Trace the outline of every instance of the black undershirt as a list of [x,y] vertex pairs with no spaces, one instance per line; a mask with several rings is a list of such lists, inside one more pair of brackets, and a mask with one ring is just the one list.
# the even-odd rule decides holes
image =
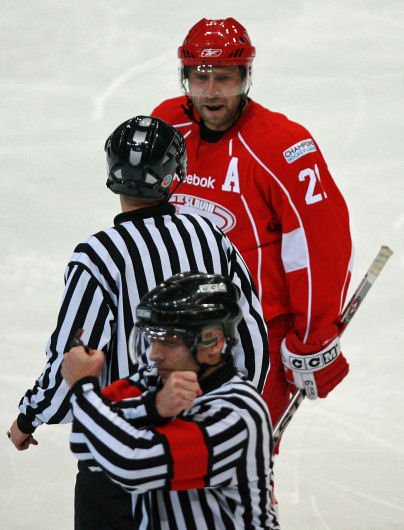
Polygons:
[[213,143],[217,142],[223,136],[226,131],[216,131],[209,129],[201,119],[200,124],[200,135],[202,139],[202,140]]

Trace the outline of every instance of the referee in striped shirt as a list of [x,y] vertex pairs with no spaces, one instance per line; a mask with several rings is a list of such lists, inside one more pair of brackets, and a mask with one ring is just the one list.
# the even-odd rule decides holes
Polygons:
[[[157,118],[138,116],[121,124],[108,139],[105,146],[108,170],[107,186],[120,196],[122,212],[115,217],[113,226],[90,237],[76,247],[65,271],[65,287],[56,327],[46,346],[47,363],[34,385],[23,396],[19,405],[19,415],[10,428],[9,438],[18,450],[24,450],[37,443],[33,433],[39,425],[71,422],[72,417],[69,404],[69,390],[61,375],[60,368],[63,357],[78,329],[83,329],[82,339],[90,348],[104,351],[106,360],[99,378],[101,388],[132,373],[140,384],[150,383],[155,377],[140,361],[139,366],[131,361],[128,351],[128,339],[134,324],[133,316],[140,299],[163,280],[181,271],[198,271],[221,274],[229,278],[239,287],[242,318],[237,329],[239,341],[234,350],[235,364],[261,393],[267,376],[269,365],[266,328],[260,304],[248,270],[242,258],[226,236],[206,219],[193,215],[177,215],[173,206],[168,203],[175,173],[182,180],[186,174],[185,139],[173,128]],[[75,530],[95,530],[91,517],[92,513],[104,514],[103,523],[98,525],[96,530],[133,530],[132,497],[98,472],[92,472],[86,465],[79,464],[75,493]]]
[[[62,374],[72,391],[73,431],[71,437],[71,449],[79,460],[100,468],[105,474],[131,492],[134,498],[135,528],[141,529],[176,530],[180,529],[273,530],[279,528],[271,497],[271,428],[267,406],[254,387],[238,374],[233,361],[232,348],[236,340],[236,326],[241,317],[238,301],[240,291],[229,279],[217,274],[180,273],[165,281],[142,298],[136,312],[137,319],[132,340],[132,351],[143,350],[152,370],[157,370],[157,386],[153,383],[142,388],[134,385],[131,400],[126,385],[122,396],[127,398],[122,402],[110,403],[99,390],[98,377],[104,362],[103,351],[74,348],[66,354],[62,366]],[[95,514],[94,528],[98,528],[98,521]]]

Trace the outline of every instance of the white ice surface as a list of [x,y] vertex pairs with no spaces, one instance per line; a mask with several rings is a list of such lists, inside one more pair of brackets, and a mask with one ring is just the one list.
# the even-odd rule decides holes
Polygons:
[[72,530],[75,462],[68,449],[69,426],[44,426],[36,432],[40,445],[18,454],[4,435],[17,413],[17,404],[25,389],[32,386],[45,361],[43,348],[54,325],[63,285],[63,271],[75,243],[97,230],[111,225],[119,200],[105,188],[104,140],[120,122],[136,114],[148,113],[161,99],[179,94],[176,49],[190,26],[201,18],[236,17],[247,27],[257,49],[251,97],[305,125],[318,140],[332,172],[349,203],[356,254],[351,294],[382,243],[396,251],[344,336],[342,345],[351,365],[351,374],[327,400],[304,403],[288,428],[276,466],[277,489],[283,530],[383,530],[404,529],[404,321],[403,316],[404,294],[403,76],[404,4],[398,0],[318,0],[194,1],[84,0],[74,2],[43,0],[3,1],[0,6],[0,112],[1,116],[0,305],[1,364],[0,381],[0,530]]

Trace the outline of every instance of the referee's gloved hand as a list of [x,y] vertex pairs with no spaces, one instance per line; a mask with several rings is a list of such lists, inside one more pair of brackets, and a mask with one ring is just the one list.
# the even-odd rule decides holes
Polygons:
[[306,395],[309,399],[323,398],[341,382],[345,378],[349,371],[349,366],[347,361],[340,349],[340,341],[337,328],[332,327],[322,333],[322,337],[334,337],[330,339],[319,339],[313,344],[303,344],[298,338],[294,332],[289,333],[283,340],[281,346],[281,354],[287,380],[298,388],[305,391]]

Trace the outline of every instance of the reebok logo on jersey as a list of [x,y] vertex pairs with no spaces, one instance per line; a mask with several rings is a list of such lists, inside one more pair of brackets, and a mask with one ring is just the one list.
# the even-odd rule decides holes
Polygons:
[[225,233],[231,230],[236,225],[236,217],[232,212],[221,205],[212,201],[189,195],[183,194],[175,194],[170,198],[170,202],[176,207],[178,214],[196,214],[207,218],[217,226]]
[[[195,174],[190,174],[186,175],[183,181],[183,182],[191,185],[198,186],[203,188],[214,189],[215,187],[215,180],[211,176],[207,177],[201,177],[197,175],[194,173]],[[179,180],[178,176],[176,174],[174,178],[174,179]]]
[[283,155],[286,160],[288,164],[292,163],[301,157],[309,153],[317,150],[313,140],[309,138],[301,141],[295,144],[284,151]]

